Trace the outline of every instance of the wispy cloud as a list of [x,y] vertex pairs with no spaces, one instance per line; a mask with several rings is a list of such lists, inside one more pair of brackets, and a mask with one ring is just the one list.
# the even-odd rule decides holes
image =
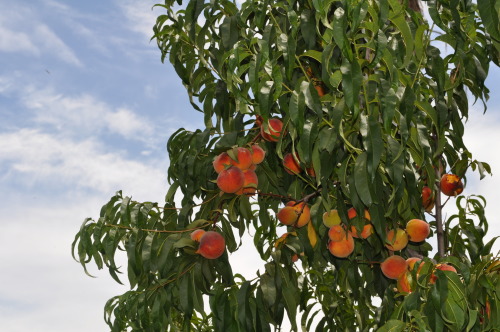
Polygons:
[[[0,134],[0,162],[3,166],[1,181],[6,182],[13,179],[19,184],[28,187],[42,186],[66,190],[70,185],[72,190],[90,190],[103,193],[111,193],[119,189],[130,190],[135,189],[134,194],[144,197],[153,192],[158,193],[163,191],[166,185],[166,179],[159,161],[150,160],[150,164],[129,159],[122,151],[110,151],[97,141],[91,138],[86,140],[76,141],[63,136],[44,133],[34,129],[22,129],[18,131]],[[148,197],[149,201],[156,197]]]
[[13,52],[37,56],[48,55],[59,59],[72,65],[81,66],[82,64],[73,51],[48,25],[44,24],[34,8],[22,4],[10,3],[8,5],[0,4],[0,34],[2,37],[0,40],[0,52]]

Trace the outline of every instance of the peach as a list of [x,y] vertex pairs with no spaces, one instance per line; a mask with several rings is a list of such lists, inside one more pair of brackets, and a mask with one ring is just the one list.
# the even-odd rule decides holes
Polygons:
[[329,241],[328,246],[328,248],[331,254],[339,258],[344,258],[350,255],[354,250],[354,240],[349,231],[346,236],[343,240],[335,242],[336,241]]
[[250,147],[252,157],[252,161],[255,165],[259,164],[264,160],[266,152],[258,145],[255,145],[255,144]]
[[406,293],[411,293],[412,291],[411,284],[412,278],[413,280],[411,273],[407,272],[404,272],[397,280],[397,288],[399,292]]
[[220,173],[222,170],[226,169],[230,166],[232,165],[231,162],[232,159],[230,157],[226,152],[224,152],[215,157],[215,158],[213,162],[213,166],[216,172],[216,173]]
[[421,258],[415,257],[411,257],[406,260],[408,265],[408,269],[411,271],[413,270],[417,262],[420,262],[420,264],[418,268],[417,273],[418,274],[422,268],[424,264],[424,262],[422,262]]
[[413,242],[421,242],[425,240],[429,235],[430,233],[430,229],[429,225],[426,221],[418,219],[413,219],[409,221],[408,222],[406,226],[406,232],[408,235],[409,240]]
[[333,225],[329,230],[328,235],[330,240],[336,242],[343,240],[346,236],[346,230],[340,225]]
[[316,177],[316,173],[313,167],[312,166],[307,168],[306,167],[306,172],[309,176],[314,177]]
[[292,225],[296,223],[298,219],[298,214],[295,208],[290,206],[285,206],[285,207],[279,210],[277,216],[278,220],[283,224],[288,226]]
[[217,181],[217,185],[222,192],[229,193],[235,193],[242,188],[245,180],[245,177],[242,171],[236,167],[232,166],[229,168],[221,171],[218,176]]
[[[372,224],[367,224],[363,226],[363,230],[361,231],[360,235],[358,235],[357,230],[355,226],[351,226],[351,232],[353,237],[358,238],[361,236],[361,238],[365,239],[369,237],[370,235],[374,233],[374,229]],[[357,211],[352,207],[347,211],[349,219],[354,219],[357,215]],[[366,208],[364,212],[364,217],[365,221],[367,221],[371,220],[371,216]]]
[[202,229],[198,229],[194,231],[190,234],[190,236],[193,241],[200,242],[201,237],[205,234],[205,231]]
[[434,199],[434,195],[431,188],[424,186],[422,189],[422,204],[426,212],[431,212],[433,208],[435,203]]
[[453,174],[444,174],[441,179],[440,183],[440,187],[443,194],[449,196],[456,196],[462,193],[462,192],[464,188],[463,184],[461,180],[457,175]]
[[387,233],[386,242],[385,246],[390,250],[394,251],[398,251],[404,248],[405,248],[408,243],[408,237],[406,233],[403,229],[399,229],[395,230],[391,230]]
[[249,168],[252,164],[252,156],[251,151],[247,149],[242,147],[237,147],[239,148],[233,149],[234,153],[235,156],[237,160],[233,159],[231,159],[231,164],[236,167],[242,170],[245,170]]
[[364,225],[362,230],[360,234],[358,236],[356,227],[353,224],[351,227],[351,231],[352,235],[354,238],[358,238],[360,237],[364,239],[368,238],[370,235],[374,233],[374,229],[372,224],[367,224],[365,225]]
[[326,92],[322,83],[323,82],[316,82],[314,86],[316,90],[317,91],[320,98],[326,94]]
[[302,202],[297,204],[293,201],[291,201],[286,204],[286,206],[292,206],[297,212],[299,216],[295,226],[300,228],[301,227],[305,226],[310,220],[310,209],[308,205],[306,203]]
[[380,266],[383,273],[387,278],[392,279],[397,279],[404,274],[407,270],[408,265],[406,261],[402,256],[394,255],[387,258],[382,262]]
[[244,182],[242,188],[237,191],[236,194],[240,195],[245,194],[255,194],[257,189],[256,190],[258,183],[258,178],[255,172],[255,171],[249,169],[243,171],[244,178]]
[[[453,266],[443,263],[441,264],[437,264],[435,268],[435,270],[450,271],[457,273],[457,271]],[[438,278],[434,273],[432,273],[430,279],[430,283],[433,284],[435,283]]]
[[283,161],[283,165],[285,169],[286,172],[290,174],[297,174],[301,172],[302,170],[298,162],[297,163],[298,157],[295,153],[295,159],[294,156],[290,153],[289,153],[284,156]]
[[[354,207],[351,207],[347,212],[349,220],[350,219],[352,219],[356,217],[357,216],[357,212]],[[371,217],[368,210],[366,209],[365,208],[364,214],[364,218],[367,220],[371,220]]]
[[203,234],[200,240],[199,248],[196,252],[205,258],[210,259],[215,259],[220,257],[224,253],[225,247],[225,239],[220,233],[212,231],[208,231]]
[[335,225],[339,225],[341,222],[341,220],[337,210],[335,209],[333,209],[328,212],[325,212],[322,217],[323,223],[325,226],[329,228]]
[[274,118],[268,120],[268,131],[266,132],[263,125],[262,127],[261,125],[261,135],[264,139],[264,140],[272,142],[277,142],[282,134],[283,126],[283,124],[281,120]]

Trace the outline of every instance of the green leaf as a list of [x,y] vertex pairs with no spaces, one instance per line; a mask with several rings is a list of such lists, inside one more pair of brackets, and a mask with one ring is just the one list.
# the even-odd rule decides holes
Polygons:
[[353,112],[354,118],[356,118],[359,112],[359,96],[362,85],[362,76],[361,69],[356,59],[351,63],[345,57],[340,68],[342,75],[342,86],[345,96],[345,101],[350,110]]
[[482,20],[487,32],[498,42],[500,42],[500,24],[499,13],[497,5],[499,0],[477,0],[477,4],[480,16]]
[[390,320],[386,322],[381,328],[377,329],[377,332],[400,332],[405,330],[406,325],[403,321],[395,320]]
[[367,158],[368,156],[366,152],[362,152],[356,159],[354,171],[354,181],[356,188],[357,193],[362,201],[366,206],[370,206],[372,203],[372,197],[370,187],[371,187],[371,183],[369,179],[367,168]]

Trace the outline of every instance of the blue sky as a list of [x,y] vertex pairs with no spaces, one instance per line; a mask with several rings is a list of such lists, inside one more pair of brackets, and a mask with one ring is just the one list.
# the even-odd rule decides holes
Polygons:
[[[0,1],[0,132],[0,319],[2,330],[11,332],[44,331],[59,332],[107,331],[101,312],[106,300],[127,290],[113,282],[106,272],[93,271],[99,278],[88,278],[70,256],[70,244],[84,218],[97,215],[102,205],[119,189],[139,200],[162,201],[168,186],[165,175],[168,163],[165,146],[169,135],[179,127],[194,129],[203,126],[201,115],[190,107],[185,90],[169,64],[162,64],[156,44],[149,41],[157,12],[150,11],[154,1],[146,0],[72,1],[40,0],[29,3],[18,1]],[[500,235],[499,216],[500,160],[497,144],[500,140],[500,72],[495,68],[488,85],[493,92],[488,111],[484,117],[479,103],[471,113],[466,140],[475,158],[492,163],[495,176],[479,182],[476,174],[470,176],[466,192],[484,194],[490,203],[487,212],[491,226],[490,237]],[[259,264],[253,249],[245,248],[232,258],[236,263],[235,270],[250,276]]]

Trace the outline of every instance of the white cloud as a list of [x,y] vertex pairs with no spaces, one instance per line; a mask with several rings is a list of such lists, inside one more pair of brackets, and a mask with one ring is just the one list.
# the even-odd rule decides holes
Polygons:
[[47,55],[53,56],[66,62],[78,66],[82,66],[81,62],[76,56],[72,49],[40,18],[36,10],[30,7],[13,3],[6,5],[0,4],[0,34],[2,37],[0,40],[0,52],[13,52],[38,56]]
[[132,0],[121,0],[116,3],[122,10],[125,16],[129,22],[128,26],[131,30],[141,34],[149,40],[153,34],[153,26],[156,21],[157,15],[151,8],[156,2],[151,0],[144,2],[140,2]]
[[132,193],[147,200],[156,200],[160,197],[150,197],[151,193],[157,193],[164,192],[167,185],[164,173],[159,170],[163,168],[159,160],[150,164],[127,159],[122,153],[107,151],[103,146],[93,139],[89,139],[82,141],[73,141],[63,136],[44,133],[34,129],[22,129],[18,131],[0,134],[0,162],[11,170],[2,175],[1,180],[6,181],[14,179],[18,184],[22,184],[28,187],[37,187],[44,186],[58,190],[80,191],[89,189],[103,193],[112,193],[120,188]]
[[58,132],[70,136],[82,135],[87,136],[106,132],[120,135],[129,140],[139,141],[151,144],[157,139],[154,134],[154,125],[145,118],[138,115],[133,111],[124,107],[116,108],[88,94],[83,94],[76,96],[69,96],[57,93],[52,88],[40,89],[32,85],[24,86],[19,78],[0,77],[0,94],[18,94],[25,109],[35,112],[31,119],[38,125],[48,125]]
[[42,24],[35,27],[34,35],[37,41],[40,45],[44,52],[51,53],[62,60],[68,63],[78,66],[82,66],[82,64],[75,54],[72,49],[65,44],[46,24]]
[[0,52],[27,52],[35,55],[39,55],[40,53],[39,49],[34,45],[30,38],[26,33],[14,31],[0,25],[0,34],[3,38],[0,38]]

